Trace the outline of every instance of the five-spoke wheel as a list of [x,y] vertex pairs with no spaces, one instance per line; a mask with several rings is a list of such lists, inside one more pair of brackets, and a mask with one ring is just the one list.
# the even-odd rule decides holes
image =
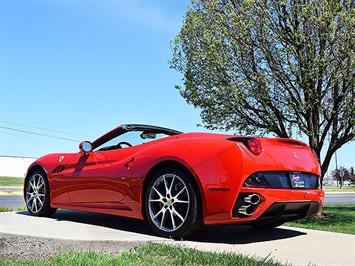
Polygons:
[[149,184],[146,197],[146,215],[153,229],[161,235],[177,238],[185,236],[193,232],[198,229],[201,223],[201,213],[199,199],[192,182],[191,178],[187,172],[179,169],[166,169],[154,175]]

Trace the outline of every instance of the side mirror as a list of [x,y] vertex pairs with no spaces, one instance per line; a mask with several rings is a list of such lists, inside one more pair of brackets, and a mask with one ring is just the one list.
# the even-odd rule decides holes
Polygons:
[[82,153],[88,153],[92,151],[92,143],[89,141],[84,141],[80,143],[79,148],[81,152]]

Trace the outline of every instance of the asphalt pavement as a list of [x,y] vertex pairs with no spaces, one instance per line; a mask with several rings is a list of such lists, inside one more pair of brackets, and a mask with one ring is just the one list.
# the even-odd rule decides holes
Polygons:
[[[248,226],[228,225],[208,226],[195,236],[179,241],[158,237],[144,221],[100,214],[87,213],[72,211],[58,211],[53,217],[47,218],[30,216],[27,212],[14,212],[0,213],[0,237],[8,243],[6,236],[16,235],[41,238],[82,241],[109,241],[142,243],[151,242],[162,242],[173,245],[180,245],[205,251],[224,252],[230,252],[257,257],[261,259],[272,258],[283,263],[290,263],[294,265],[353,265],[355,257],[355,235],[287,227],[283,227],[267,230],[256,230]],[[36,246],[37,242],[32,244]]]
[[350,203],[355,203],[355,193],[326,193],[325,198],[325,203],[328,204],[333,204]]
[[15,210],[20,207],[24,207],[25,206],[24,197],[21,195],[0,195],[0,207],[6,207]]

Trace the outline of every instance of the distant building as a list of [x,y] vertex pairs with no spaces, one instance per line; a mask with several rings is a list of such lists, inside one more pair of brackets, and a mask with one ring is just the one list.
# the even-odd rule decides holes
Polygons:
[[31,157],[10,156],[0,155],[0,176],[24,177],[26,173],[27,169],[36,159],[37,158]]
[[337,186],[337,181],[331,177],[329,176],[327,176],[323,178],[323,183],[322,181],[323,186]]

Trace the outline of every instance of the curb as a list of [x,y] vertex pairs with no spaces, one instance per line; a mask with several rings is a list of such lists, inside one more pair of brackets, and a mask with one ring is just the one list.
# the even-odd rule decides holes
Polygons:
[[0,195],[23,195],[23,187],[21,186],[0,186]]
[[23,195],[23,192],[19,190],[14,191],[10,190],[5,190],[7,191],[0,191],[0,196],[5,195]]
[[23,186],[0,186],[0,191],[5,191],[9,190],[12,191],[16,191],[23,190]]

